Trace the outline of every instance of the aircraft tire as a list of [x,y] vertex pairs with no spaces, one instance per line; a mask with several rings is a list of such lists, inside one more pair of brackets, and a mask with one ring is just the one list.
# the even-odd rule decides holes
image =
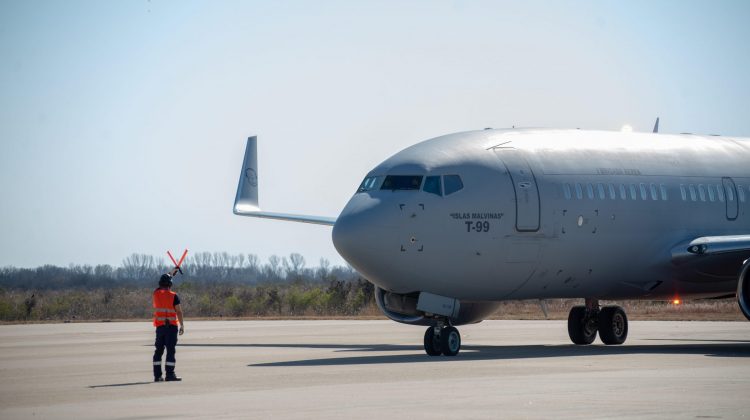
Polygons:
[[426,331],[424,337],[424,348],[426,353],[430,356],[438,356],[442,353],[441,348],[441,340],[435,336],[434,331],[434,327],[429,327]]
[[607,345],[618,345],[623,344],[626,340],[628,332],[628,322],[627,317],[623,309],[618,306],[608,306],[602,308],[599,314],[599,321],[598,325],[600,340]]
[[444,328],[441,332],[440,336],[441,342],[441,346],[442,354],[446,356],[455,356],[459,353],[461,345],[461,339],[460,335],[458,331],[455,327],[450,326]]
[[591,326],[591,323],[586,318],[586,306],[574,306],[570,311],[568,319],[568,330],[569,336],[572,342],[577,345],[586,345],[590,344],[595,340],[597,333],[597,329]]

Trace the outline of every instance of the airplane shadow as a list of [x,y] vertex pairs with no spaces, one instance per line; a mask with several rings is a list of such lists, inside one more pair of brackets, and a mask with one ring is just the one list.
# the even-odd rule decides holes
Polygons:
[[542,358],[645,354],[694,355],[725,358],[732,357],[750,357],[750,342],[745,341],[733,342],[716,342],[711,339],[712,343],[693,343],[679,344],[606,346],[602,345],[578,346],[570,344],[558,345],[514,345],[506,346],[464,345],[458,357],[432,357],[426,356],[421,346],[401,345],[292,344],[184,344],[183,347],[230,347],[265,348],[333,349],[337,352],[360,352],[364,353],[409,351],[415,354],[384,354],[300,360],[250,364],[249,367],[280,367],[353,365],[436,362],[440,363],[485,360],[535,359]]
[[137,385],[142,385],[155,383],[152,381],[148,381],[150,382],[138,382],[126,383],[114,384],[94,385],[88,386],[88,388],[93,389],[97,388],[116,387],[130,386]]

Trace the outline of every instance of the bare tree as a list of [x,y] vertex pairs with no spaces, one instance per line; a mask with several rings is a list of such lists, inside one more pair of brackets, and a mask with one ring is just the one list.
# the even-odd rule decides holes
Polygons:
[[268,260],[265,271],[266,271],[270,280],[278,281],[282,278],[281,262],[278,256],[272,255]]
[[328,277],[330,273],[330,261],[325,258],[321,257],[319,261],[319,266],[317,270],[317,275],[320,280],[324,282],[327,281]]
[[134,253],[124,259],[121,269],[126,278],[138,280],[144,280],[155,275],[157,271],[156,266],[155,258],[150,255]]
[[284,267],[286,274],[287,279],[297,282],[301,281],[303,272],[304,271],[305,261],[304,257],[298,253],[293,253],[289,255],[288,261],[285,257],[283,260]]
[[253,254],[248,254],[247,257],[247,265],[251,270],[252,271],[257,273],[259,270],[259,265],[260,267],[258,255]]

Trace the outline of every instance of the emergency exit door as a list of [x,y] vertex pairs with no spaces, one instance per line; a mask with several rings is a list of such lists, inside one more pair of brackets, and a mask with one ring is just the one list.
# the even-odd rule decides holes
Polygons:
[[505,148],[494,150],[497,155],[505,165],[510,175],[515,194],[516,210],[516,230],[523,232],[534,232],[539,230],[540,226],[540,201],[538,187],[533,173],[529,165],[522,152],[516,149]]
[[736,192],[736,188],[735,184],[731,178],[725,177],[721,179],[725,191],[726,203],[726,216],[728,220],[735,220],[738,216],[738,197]]

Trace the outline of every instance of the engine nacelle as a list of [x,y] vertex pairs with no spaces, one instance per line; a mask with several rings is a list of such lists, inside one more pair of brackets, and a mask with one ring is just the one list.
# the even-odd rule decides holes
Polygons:
[[[414,325],[432,326],[436,323],[435,319],[427,316],[416,308],[419,298],[419,292],[407,294],[400,294],[386,291],[376,286],[375,289],[375,296],[378,306],[385,315],[390,319],[397,322]],[[460,301],[459,309],[457,316],[451,318],[451,324],[455,326],[476,323],[480,322],[488,317],[498,309],[500,302],[478,302]]]
[[737,293],[736,292],[739,306],[744,316],[750,321],[750,279],[747,278],[750,273],[750,258],[743,263],[743,265],[739,277]]

